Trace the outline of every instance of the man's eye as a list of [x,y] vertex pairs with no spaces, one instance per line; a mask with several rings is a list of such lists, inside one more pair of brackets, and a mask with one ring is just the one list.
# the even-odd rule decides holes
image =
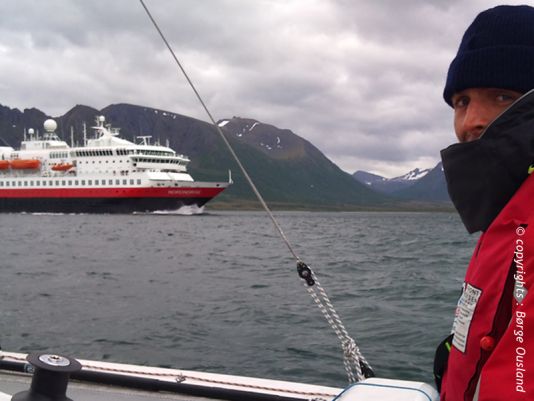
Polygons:
[[512,95],[506,94],[500,94],[498,95],[497,96],[497,101],[502,102],[511,102],[515,101],[517,97]]
[[456,108],[461,108],[465,107],[469,103],[469,99],[465,96],[461,96],[456,99],[453,99],[453,106],[456,110]]

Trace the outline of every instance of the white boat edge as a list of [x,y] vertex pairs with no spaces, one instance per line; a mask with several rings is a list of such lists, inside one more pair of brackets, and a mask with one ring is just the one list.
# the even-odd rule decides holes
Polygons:
[[[135,378],[150,379],[171,383],[182,383],[200,387],[207,387],[269,395],[307,400],[369,401],[373,400],[394,401],[436,401],[440,399],[436,390],[427,383],[412,381],[377,378],[370,378],[350,386],[346,389],[286,381],[240,376],[192,371],[187,370],[153,367],[79,359],[84,371],[105,373],[111,375],[126,376]],[[0,361],[21,363],[30,366],[26,360],[27,354],[11,352],[0,351]],[[11,395],[0,392],[0,401],[11,400]]]

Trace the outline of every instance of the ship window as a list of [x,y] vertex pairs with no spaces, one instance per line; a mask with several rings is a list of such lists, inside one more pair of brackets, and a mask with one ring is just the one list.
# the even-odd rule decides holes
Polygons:
[[113,181],[111,178],[108,182],[109,185],[113,185]]
[[66,181],[64,180],[62,180],[62,186],[65,186],[66,185]]
[[24,186],[28,186],[28,182],[26,181],[24,181]]
[[8,180],[6,183],[7,188],[8,187],[10,186],[10,182]]
[[38,181],[40,180],[36,181],[36,186],[40,186],[40,181]]
[[30,181],[30,186],[33,186],[34,184],[34,182],[32,181]]
[[137,184],[140,185],[141,185],[141,180],[139,179],[137,179]]
[[2,181],[0,181],[0,187],[3,187],[4,186],[4,182]]
[[67,184],[68,182],[68,186],[72,186],[73,184],[72,180],[68,180]]
[[88,180],[88,185],[92,185],[92,180]]
[[60,184],[59,180],[56,180],[55,184],[57,185],[55,186],[59,186]]
[[130,179],[130,185],[134,185],[134,180],[132,179]]
[[95,180],[95,185],[99,185],[99,180]]
[[81,180],[81,184],[82,186],[85,185],[85,180]]
[[53,182],[51,179],[49,182],[49,186],[53,186]]
[[120,180],[117,179],[116,181],[116,185],[120,185]]
[[46,180],[43,180],[42,185],[42,186],[46,186]]
[[123,180],[123,185],[127,185],[127,180],[125,180],[127,179]]

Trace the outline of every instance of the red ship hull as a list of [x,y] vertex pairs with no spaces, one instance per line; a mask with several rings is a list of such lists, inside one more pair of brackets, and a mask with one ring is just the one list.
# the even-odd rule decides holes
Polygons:
[[6,189],[0,190],[0,212],[57,213],[125,213],[176,210],[183,206],[202,206],[225,189],[225,186],[210,188],[82,188],[48,189]]

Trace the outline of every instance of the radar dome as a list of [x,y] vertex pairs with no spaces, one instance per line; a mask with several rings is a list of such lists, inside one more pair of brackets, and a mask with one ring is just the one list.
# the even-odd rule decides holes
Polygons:
[[105,122],[105,116],[101,115],[102,116],[98,116],[98,121],[101,122]]
[[32,128],[28,129],[28,133],[31,135],[33,135],[35,131],[33,130],[35,129]]
[[49,119],[44,122],[44,127],[45,131],[50,132],[54,132],[57,128],[57,124],[54,119]]

